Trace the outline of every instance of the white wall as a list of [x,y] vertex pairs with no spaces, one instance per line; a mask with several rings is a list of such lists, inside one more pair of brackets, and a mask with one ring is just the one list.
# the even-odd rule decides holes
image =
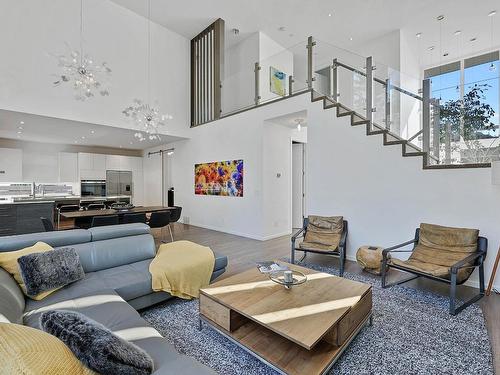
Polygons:
[[[490,169],[422,170],[422,158],[402,158],[400,146],[382,146],[382,138],[378,136],[366,137],[364,127],[351,127],[346,118],[336,118],[328,111],[322,111],[320,103],[311,104],[308,121],[307,174],[307,214],[343,215],[349,222],[348,258],[354,259],[357,248],[362,245],[375,245],[388,246],[411,239],[420,221],[450,226],[479,228],[482,235],[489,238],[489,255],[486,260],[486,280],[488,280],[500,241],[500,216],[498,210],[500,206],[500,187],[491,185]],[[500,280],[496,280],[496,287],[500,286]],[[477,271],[472,278],[477,281]]]
[[[79,48],[79,1],[56,0],[48,2],[17,0],[14,6],[12,1],[0,0],[0,43],[4,52],[0,61],[0,108],[85,122],[123,127],[133,127],[120,112],[137,97],[146,100],[146,19],[110,1],[84,0],[85,30],[84,50],[98,62],[106,61],[113,71],[110,79],[110,97],[97,96],[83,103],[75,100],[71,87],[52,87],[60,70],[57,60],[51,54],[67,54],[66,42],[74,49]],[[167,134],[183,135],[189,128],[189,40],[156,24],[152,24],[151,30],[152,34],[151,101],[157,100],[162,111],[173,115],[174,119],[169,124]]]
[[[189,218],[189,222],[193,225],[263,240],[289,233],[291,232],[291,182],[291,139],[305,139],[305,129],[299,134],[293,129],[268,122],[266,120],[303,109],[310,96],[304,95],[225,118],[190,130],[189,139],[162,146],[161,148],[175,148],[175,152],[171,157],[171,180],[175,190],[175,204],[183,207],[182,216]],[[203,196],[194,194],[194,165],[198,163],[228,160],[244,159],[244,197]],[[143,160],[144,170],[145,201],[149,204],[155,205],[161,203],[161,174],[160,159],[146,156],[149,151],[156,151],[160,148],[145,151]],[[276,173],[281,173],[281,177],[277,178]]]
[[261,102],[272,100],[280,97],[280,96],[270,91],[270,68],[273,67],[286,74],[285,89],[286,94],[288,94],[288,77],[294,74],[294,60],[292,52],[288,50],[270,38],[265,33],[259,32],[259,57],[261,69],[259,73],[260,82],[259,83]]
[[292,226],[291,219],[291,179],[292,167],[291,163],[292,159],[291,152],[291,129],[287,127],[266,121],[264,126],[263,137],[263,163],[262,167],[263,179],[263,209],[262,232],[264,238],[270,238],[291,233]]

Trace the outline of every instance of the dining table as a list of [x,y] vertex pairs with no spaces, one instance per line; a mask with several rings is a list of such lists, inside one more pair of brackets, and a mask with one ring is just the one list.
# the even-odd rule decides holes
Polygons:
[[68,219],[79,219],[90,218],[98,216],[102,216],[117,215],[120,217],[126,214],[143,213],[150,213],[154,212],[163,211],[174,210],[174,207],[162,206],[138,206],[133,208],[121,209],[113,209],[109,208],[107,209],[87,210],[83,210],[68,212],[62,212],[61,217]]

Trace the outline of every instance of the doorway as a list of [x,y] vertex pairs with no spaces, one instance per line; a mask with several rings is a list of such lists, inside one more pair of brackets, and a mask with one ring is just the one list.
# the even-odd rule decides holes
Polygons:
[[306,145],[303,143],[292,141],[292,182],[292,229],[302,228],[303,219],[305,214],[305,149]]

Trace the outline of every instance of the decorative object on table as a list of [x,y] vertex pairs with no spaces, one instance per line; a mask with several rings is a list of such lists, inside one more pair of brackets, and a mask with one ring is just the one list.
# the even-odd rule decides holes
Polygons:
[[496,260],[495,260],[492,272],[490,277],[486,294],[488,296],[490,295],[493,288],[493,284],[498,267],[500,259],[500,247],[499,250],[497,252]]
[[[295,251],[301,251],[305,253],[299,261],[303,260],[308,252],[313,253],[338,257],[340,265],[339,275],[343,276],[346,254],[346,245],[348,230],[348,222],[341,216],[324,217],[326,216],[311,215],[303,219],[303,227],[291,237],[291,263],[295,263]],[[300,237],[304,240],[296,247],[296,242]]]
[[133,99],[133,104],[125,108],[122,112],[126,117],[132,120],[139,131],[133,135],[141,142],[145,141],[146,139],[153,140],[161,140],[159,133],[159,129],[165,126],[167,120],[171,120],[173,117],[168,114],[162,114],[156,101],[153,106],[151,102],[151,17],[151,0],[148,0],[147,15],[147,52],[146,56],[147,70],[147,102],[137,98]]
[[195,164],[195,195],[215,195],[237,197],[243,197],[243,181],[244,169],[243,160],[230,160],[226,161]]
[[35,253],[24,255],[17,259],[20,272],[26,288],[26,294],[32,298],[44,292],[53,291],[77,281],[83,279],[85,275],[79,256],[75,249],[67,247],[40,253]]
[[152,291],[163,291],[184,299],[198,298],[200,289],[208,286],[214,269],[215,261],[215,257],[210,247],[204,246],[188,241],[183,240],[166,244],[162,244],[159,248],[155,257],[151,262],[149,266],[149,271],[152,277]]
[[83,375],[99,375],[85,366],[71,351],[63,342],[56,337],[48,333],[41,330],[19,324],[5,323],[0,323],[0,366],[2,374],[60,374]]
[[278,284],[284,285],[285,289],[290,289],[294,286],[302,284],[307,281],[307,276],[303,273],[299,271],[295,270],[285,270],[287,271],[273,272],[269,273],[269,279]]
[[[376,246],[362,246],[357,250],[356,257],[357,262],[361,268],[370,273],[377,275],[381,275],[381,263],[383,258],[382,254],[383,248]],[[387,258],[390,259],[390,253]]]
[[[484,279],[484,260],[486,256],[488,242],[487,238],[479,236],[479,230],[475,229],[446,227],[432,224],[421,223],[420,228],[416,229],[414,239],[383,250],[382,277],[381,284],[383,288],[404,283],[419,277],[423,277],[450,284],[450,292],[449,311],[451,315],[455,315],[468,306],[482,298],[485,292]],[[465,283],[477,266],[480,278],[480,293],[456,307],[456,286]],[[386,283],[387,267],[401,270],[414,275],[408,278],[388,284]],[[392,252],[402,252],[411,253],[409,259],[404,261],[393,257],[389,259],[388,255]],[[413,244],[413,249],[405,250],[399,249]]]
[[268,273],[281,271],[285,271],[289,269],[286,265],[282,265],[274,261],[259,261],[261,262],[257,262],[257,267],[261,273]]
[[67,83],[71,84],[75,92],[75,99],[84,101],[95,96],[94,92],[98,92],[102,96],[108,96],[109,92],[107,88],[107,77],[111,75],[111,71],[106,62],[99,64],[90,56],[83,51],[83,30],[84,26],[83,7],[83,0],[80,0],[80,50],[74,50],[66,43],[67,48],[70,52],[66,55],[55,55],[58,61],[58,66],[62,69],[62,73],[58,74],[58,79],[53,83],[56,86]]
[[42,330],[55,336],[65,343],[75,355],[79,359],[89,368],[102,374],[129,374],[146,375],[152,373],[154,365],[152,358],[142,349],[132,343],[121,338],[99,323],[78,312],[62,310],[52,310],[40,314],[40,325]]
[[281,96],[285,96],[286,94],[286,73],[283,72],[271,66],[270,69],[270,91],[275,94]]

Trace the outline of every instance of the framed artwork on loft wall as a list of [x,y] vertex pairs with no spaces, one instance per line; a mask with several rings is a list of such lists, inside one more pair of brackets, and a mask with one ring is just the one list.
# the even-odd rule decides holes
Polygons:
[[214,162],[195,164],[195,184],[194,189],[196,195],[211,195],[237,197],[243,197],[243,187],[244,165],[243,160],[230,160],[224,161]]
[[270,69],[270,91],[275,94],[281,96],[285,96],[286,94],[286,73],[277,69],[276,68],[271,66]]

